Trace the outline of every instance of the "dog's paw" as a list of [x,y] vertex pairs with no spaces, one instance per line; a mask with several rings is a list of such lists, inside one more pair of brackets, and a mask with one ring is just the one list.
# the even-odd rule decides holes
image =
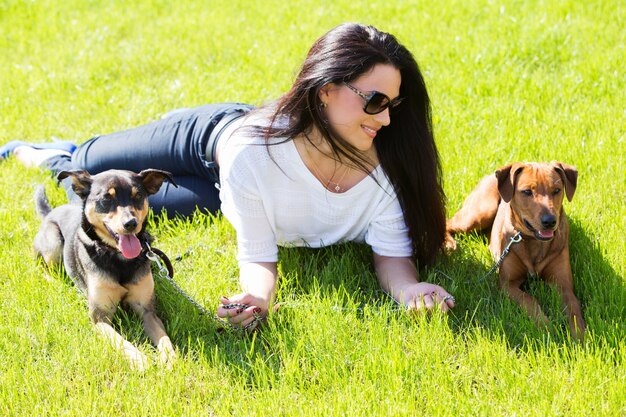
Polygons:
[[125,354],[129,362],[130,366],[133,371],[143,372],[149,367],[149,363],[147,358],[145,354],[144,354],[135,348],[133,349],[125,349]]
[[171,351],[163,351],[159,353],[159,363],[163,366],[168,370],[171,370],[173,367],[178,358],[177,354],[173,350]]
[[444,245],[443,250],[444,248],[444,254],[448,255],[457,249],[457,244],[455,240],[449,232],[446,232],[446,235],[444,241]]
[[159,342],[157,348],[159,352],[159,362],[166,367],[169,371],[177,360],[177,355],[173,345],[168,337],[163,337]]
[[131,343],[125,340],[122,348],[124,352],[124,356],[128,359],[128,363],[130,364],[130,368],[134,371],[142,372],[146,370],[150,364],[147,357],[138,349]]

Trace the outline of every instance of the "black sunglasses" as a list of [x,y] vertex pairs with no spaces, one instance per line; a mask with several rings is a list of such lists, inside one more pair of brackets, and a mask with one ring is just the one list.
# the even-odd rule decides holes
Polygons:
[[402,97],[398,97],[392,100],[386,95],[377,91],[373,91],[368,94],[367,95],[350,84],[344,81],[343,83],[350,89],[365,100],[365,104],[363,110],[365,113],[373,115],[383,112],[386,108],[393,108],[399,105],[403,99]]

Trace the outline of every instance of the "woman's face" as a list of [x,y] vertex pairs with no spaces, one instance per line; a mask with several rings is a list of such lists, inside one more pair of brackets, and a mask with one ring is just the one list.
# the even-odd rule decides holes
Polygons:
[[[320,100],[326,105],[325,110],[326,116],[334,132],[357,149],[363,152],[369,151],[372,147],[374,139],[380,129],[391,122],[388,108],[380,113],[372,115],[364,112],[365,99],[344,84],[336,84],[332,83],[323,87],[320,93]],[[392,100],[399,95],[401,80],[400,71],[390,64],[377,64],[370,71],[351,81],[350,85],[367,95],[375,90],[386,95]]]

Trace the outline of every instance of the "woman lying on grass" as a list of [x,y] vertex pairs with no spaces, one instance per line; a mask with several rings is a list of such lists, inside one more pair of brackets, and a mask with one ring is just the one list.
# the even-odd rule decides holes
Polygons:
[[[217,314],[235,325],[254,327],[268,312],[276,290],[278,246],[304,246],[316,248],[348,241],[365,242],[372,247],[376,274],[383,290],[409,309],[446,311],[454,305],[454,298],[440,286],[419,281],[416,262],[422,266],[431,264],[443,243],[445,231],[445,211],[439,159],[432,132],[429,97],[419,68],[411,53],[391,35],[361,24],[343,24],[329,31],[313,44],[291,89],[274,102],[255,109],[243,104],[215,104],[172,112],[154,123],[121,132],[95,137],[76,148],[66,141],[47,144],[8,143],[2,150],[3,157],[13,152],[25,166],[44,166],[55,172],[82,168],[93,174],[109,169],[143,170],[150,167],[171,172],[180,188],[166,184],[150,200],[153,209],[187,215],[198,207],[214,213],[220,210],[236,229],[242,293],[223,298]],[[223,307],[231,303],[246,305],[238,310]]]

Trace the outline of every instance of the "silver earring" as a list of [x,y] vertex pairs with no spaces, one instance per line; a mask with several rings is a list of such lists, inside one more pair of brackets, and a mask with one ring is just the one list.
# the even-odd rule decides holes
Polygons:
[[321,109],[322,108],[326,108],[327,107],[327,103],[323,102],[320,104]]

